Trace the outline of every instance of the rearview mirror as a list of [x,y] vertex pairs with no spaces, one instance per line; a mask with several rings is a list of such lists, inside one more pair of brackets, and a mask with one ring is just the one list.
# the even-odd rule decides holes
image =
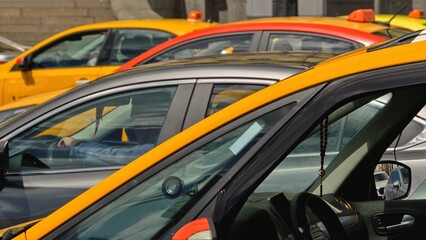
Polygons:
[[172,240],[216,240],[217,238],[216,233],[213,222],[211,219],[205,218],[201,218],[190,222],[185,225],[178,230],[173,236]]
[[400,199],[406,197],[409,193],[411,185],[411,169],[406,165],[398,162],[392,161],[383,161],[378,164],[374,173],[374,178],[376,186],[378,196],[386,200]]

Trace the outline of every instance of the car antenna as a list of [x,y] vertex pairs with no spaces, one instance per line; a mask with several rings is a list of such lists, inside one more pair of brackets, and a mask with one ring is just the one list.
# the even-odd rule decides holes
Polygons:
[[408,7],[408,6],[406,3],[405,6],[400,9],[397,13],[392,16],[386,24],[388,25],[386,26],[390,26],[391,21],[398,15]]
[[402,136],[402,131],[398,136],[396,140],[396,141],[395,145],[393,149],[394,161],[397,162],[396,149],[398,146],[401,136]]

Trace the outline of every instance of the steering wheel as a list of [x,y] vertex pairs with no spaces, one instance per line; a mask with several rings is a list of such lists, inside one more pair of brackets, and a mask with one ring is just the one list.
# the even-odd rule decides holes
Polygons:
[[61,150],[64,152],[68,152],[71,150],[68,148],[65,149],[58,147],[58,143],[62,138],[63,137],[52,135],[44,135],[36,138],[35,138],[40,144],[39,149],[44,149],[46,152],[47,157],[46,155],[48,161],[52,161],[56,152],[59,150]]
[[306,192],[302,192],[293,197],[290,207],[291,222],[292,226],[296,239],[301,240],[311,240],[312,238],[310,230],[310,226],[307,219],[306,214],[306,207],[309,207],[313,213],[317,215],[324,225],[330,235],[331,239],[348,240],[350,239],[340,221],[335,213],[326,202],[319,197],[310,193]]

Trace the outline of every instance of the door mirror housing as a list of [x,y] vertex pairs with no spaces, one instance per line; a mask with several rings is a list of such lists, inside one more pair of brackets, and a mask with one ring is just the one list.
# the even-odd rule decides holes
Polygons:
[[213,222],[211,219],[205,218],[201,218],[190,222],[185,225],[178,230],[173,236],[172,240],[217,240],[217,237]]
[[[409,194],[411,186],[412,180],[411,169],[406,165],[402,163],[393,161],[381,161],[376,167],[375,174],[375,182],[377,191],[379,196],[386,200],[400,199],[405,198]],[[376,176],[376,172],[383,172],[387,174],[388,178],[387,180],[379,179]]]
[[22,57],[17,59],[16,62],[16,66],[17,66],[19,70],[24,71],[30,70],[30,57],[26,56],[27,57]]

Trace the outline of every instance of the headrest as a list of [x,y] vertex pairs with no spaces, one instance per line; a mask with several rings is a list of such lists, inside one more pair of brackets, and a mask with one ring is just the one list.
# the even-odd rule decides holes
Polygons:
[[150,38],[146,36],[141,35],[133,38],[129,38],[122,40],[121,45],[121,50],[120,50],[122,54],[131,58],[135,57],[136,56],[140,53],[152,47],[152,43]]
[[170,105],[171,99],[171,95],[167,92],[161,91],[163,92],[150,92],[137,95],[132,98],[132,104],[131,117],[134,123],[144,125],[161,125],[168,111]]
[[307,38],[309,39],[302,39],[302,50],[309,51],[320,51],[322,50],[320,41],[316,40],[312,38]]

